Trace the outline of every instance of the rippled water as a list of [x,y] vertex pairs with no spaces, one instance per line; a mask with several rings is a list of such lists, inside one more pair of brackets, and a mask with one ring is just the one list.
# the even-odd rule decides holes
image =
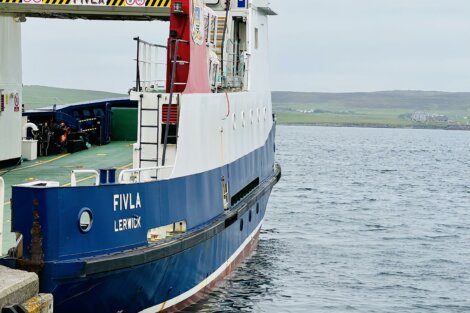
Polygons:
[[283,180],[276,186],[271,198],[258,249],[229,280],[208,299],[192,307],[190,311],[218,312],[470,312],[470,132],[421,130],[300,127],[278,126],[278,161],[283,165]]

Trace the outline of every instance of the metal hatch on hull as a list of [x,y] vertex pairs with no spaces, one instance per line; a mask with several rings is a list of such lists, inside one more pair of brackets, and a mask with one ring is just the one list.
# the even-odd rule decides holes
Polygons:
[[103,20],[169,20],[171,0],[0,0],[0,15],[15,15],[21,17],[36,17],[51,18],[74,19]]

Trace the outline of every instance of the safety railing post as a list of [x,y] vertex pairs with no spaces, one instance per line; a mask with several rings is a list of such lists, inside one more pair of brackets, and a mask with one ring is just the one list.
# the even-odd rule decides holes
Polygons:
[[138,92],[140,91],[140,52],[140,39],[139,37],[135,37],[134,39],[137,43],[137,47],[136,64],[136,85],[135,89],[137,93]]
[[84,179],[93,178],[95,178],[95,186],[99,186],[100,184],[100,175],[98,171],[94,170],[74,170],[72,171],[71,172],[71,181],[70,185],[73,187],[76,187],[78,182],[76,176],[78,174],[91,174],[91,176]]
[[118,183],[121,184],[125,184],[126,182],[125,178],[127,174],[137,174],[139,175],[135,177],[137,178],[138,176],[138,180],[134,181],[129,180],[128,182],[142,182],[141,179],[140,175],[142,172],[153,171],[155,170],[157,173],[155,180],[158,180],[158,173],[160,170],[164,170],[173,169],[173,166],[157,166],[155,167],[139,168],[124,170],[121,171],[118,177]]

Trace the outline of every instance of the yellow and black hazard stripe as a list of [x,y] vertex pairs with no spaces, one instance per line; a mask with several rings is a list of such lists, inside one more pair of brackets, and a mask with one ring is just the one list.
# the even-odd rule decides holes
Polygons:
[[0,3],[21,3],[21,0],[0,0]]
[[72,1],[70,0],[43,0],[42,3],[44,4],[61,5],[66,5],[70,3]]
[[110,6],[126,6],[126,0],[107,0],[107,5]]
[[146,0],[145,6],[148,7],[169,7],[171,3],[171,0]]

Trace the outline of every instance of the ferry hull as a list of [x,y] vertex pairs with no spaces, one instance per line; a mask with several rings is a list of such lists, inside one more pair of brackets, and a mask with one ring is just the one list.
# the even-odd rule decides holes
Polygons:
[[[216,236],[192,248],[172,256],[133,268],[109,272],[80,279],[56,280],[47,282],[51,290],[43,290],[54,294],[56,312],[155,312],[180,310],[196,302],[206,295],[217,283],[232,271],[255,248],[264,217],[269,196],[269,192],[260,199],[258,214],[255,205],[248,210],[238,221]],[[243,219],[243,229],[239,226]],[[251,223],[249,219],[250,211],[252,216]]]
[[[197,300],[226,275],[255,247],[272,189],[281,177],[281,167],[275,163],[275,119],[272,108],[268,66],[268,16],[273,14],[267,2],[209,3],[207,7],[204,1],[182,0],[170,5],[167,1],[170,32],[166,49],[166,65],[157,55],[159,46],[137,39],[136,84],[129,98],[137,103],[137,142],[133,146],[133,168],[120,170],[117,181],[115,169],[72,169],[70,188],[55,181],[34,181],[13,187],[11,206],[12,212],[12,231],[16,233],[18,241],[11,254],[14,258],[2,261],[21,269],[38,273],[41,293],[53,293],[55,312],[153,312],[178,310]],[[87,142],[107,143],[106,126],[111,114],[105,114],[109,104],[106,100],[105,108],[88,108],[42,121],[41,134],[47,134],[53,130],[59,144],[56,150],[63,151],[66,141],[74,151],[84,148]],[[96,178],[93,186],[79,186],[78,181]],[[13,97],[21,103],[21,92],[12,92]],[[164,78],[157,77],[160,70],[167,73]],[[50,137],[43,140],[48,151]],[[161,82],[165,82],[166,92],[162,93]],[[90,175],[77,181],[76,175]]]
[[[34,208],[34,213],[27,218],[13,219],[13,229],[22,234],[27,245],[25,252],[27,259],[34,261],[36,248],[31,248],[37,240],[32,229],[37,222],[40,226],[40,240],[43,260],[36,264],[40,277],[40,291],[54,294],[54,311],[59,312],[156,312],[163,310],[178,310],[196,301],[233,269],[253,249],[263,221],[272,187],[280,177],[280,170],[274,165],[274,146],[275,128],[273,127],[264,146],[221,168],[187,177],[147,183],[126,185],[119,184],[96,187],[34,189],[19,187],[13,187],[14,209],[21,208],[22,213]],[[189,243],[174,241],[172,249],[145,254],[135,252],[151,248],[147,241],[147,229],[182,220],[188,220],[188,233],[199,233],[199,239]],[[259,184],[228,210],[223,209],[221,186],[221,176],[226,176],[231,185],[238,190],[255,178],[260,180]],[[93,211],[93,227],[89,233],[82,234],[77,226],[77,217],[85,206]],[[134,216],[140,214],[142,221],[141,228],[119,231],[113,223],[116,219]],[[135,210],[121,210],[115,195],[140,194],[141,207],[136,205],[136,197],[132,200]],[[32,263],[23,263],[20,259],[19,266],[27,269]],[[129,254],[126,258],[118,257]]]

